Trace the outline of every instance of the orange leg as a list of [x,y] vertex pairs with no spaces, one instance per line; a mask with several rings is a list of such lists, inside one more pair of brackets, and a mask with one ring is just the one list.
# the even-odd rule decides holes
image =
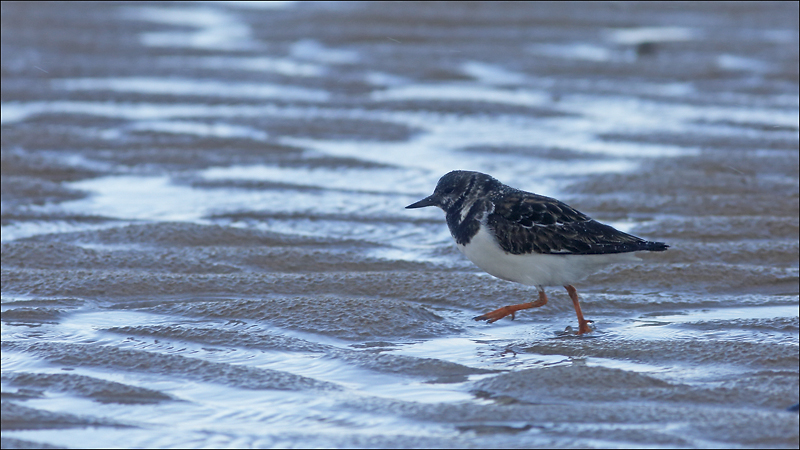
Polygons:
[[590,332],[592,331],[588,324],[592,322],[592,321],[584,319],[581,309],[576,289],[571,285],[567,285],[563,287],[565,287],[574,305],[578,319],[579,323],[579,329],[577,333],[575,333],[579,335]]
[[511,314],[512,321],[515,317],[515,312],[521,310],[537,307],[541,307],[547,303],[547,297],[543,289],[539,288],[539,297],[537,301],[526,303],[506,306],[493,311],[474,318],[477,321],[485,320],[489,323],[492,323]]

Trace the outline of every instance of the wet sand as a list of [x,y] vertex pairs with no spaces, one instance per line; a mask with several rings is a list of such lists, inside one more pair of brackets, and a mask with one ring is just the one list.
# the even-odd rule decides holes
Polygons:
[[[800,322],[798,10],[797,3],[673,4],[50,4],[2,3],[2,447],[764,447],[797,448],[798,413],[786,410],[798,401]],[[566,291],[549,287],[547,306],[489,325],[470,320],[478,314],[535,297],[536,290],[485,275],[457,252],[440,211],[402,209],[431,192],[440,176],[452,169],[480,170],[516,187],[558,198],[601,221],[644,238],[667,242],[671,249],[599,272],[577,285],[586,317],[594,321],[595,331],[582,337],[563,332],[578,325]]]

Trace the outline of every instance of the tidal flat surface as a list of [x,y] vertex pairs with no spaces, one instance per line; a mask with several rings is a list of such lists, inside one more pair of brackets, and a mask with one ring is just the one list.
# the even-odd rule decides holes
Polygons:
[[[786,410],[798,402],[799,357],[798,3],[399,4],[209,3],[2,3],[2,446],[7,447],[560,447],[798,447],[798,413]],[[439,177],[452,169],[481,170],[512,186],[560,199],[595,218],[647,239],[667,242],[671,249],[597,273],[576,286],[595,332],[579,337],[564,332],[578,323],[565,290],[551,287],[547,306],[489,325],[471,320],[476,315],[535,297],[537,291],[485,275],[457,252],[439,209],[407,210],[403,207],[431,193]]]

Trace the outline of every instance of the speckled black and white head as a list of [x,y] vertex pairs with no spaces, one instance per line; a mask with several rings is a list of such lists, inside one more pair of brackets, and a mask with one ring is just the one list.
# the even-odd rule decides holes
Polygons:
[[466,244],[477,232],[481,221],[493,208],[493,204],[489,199],[496,196],[505,186],[493,177],[479,172],[455,170],[441,177],[432,195],[408,206],[406,208],[418,208],[432,206],[436,206],[445,211],[447,223],[452,235],[458,244]]
[[432,195],[406,207],[407,209],[432,206],[436,206],[442,209],[447,213],[461,210],[465,205],[473,203],[475,199],[479,198],[500,187],[502,183],[490,176],[479,172],[455,170],[448,173],[440,178]]

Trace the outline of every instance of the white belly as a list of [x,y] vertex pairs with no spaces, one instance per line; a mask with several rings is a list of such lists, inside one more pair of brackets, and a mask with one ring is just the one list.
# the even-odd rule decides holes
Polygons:
[[478,233],[471,240],[467,246],[457,245],[459,249],[469,260],[488,273],[502,279],[527,285],[544,286],[562,286],[575,283],[603,267],[615,263],[629,261],[635,261],[639,259],[632,253],[622,253],[599,255],[565,255],[539,254],[513,255],[502,250],[492,235],[482,226]]

